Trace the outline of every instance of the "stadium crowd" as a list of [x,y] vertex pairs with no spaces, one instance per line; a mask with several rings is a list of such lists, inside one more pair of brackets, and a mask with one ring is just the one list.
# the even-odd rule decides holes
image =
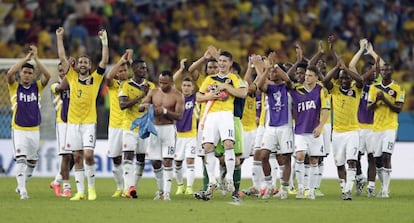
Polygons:
[[366,38],[376,46],[376,51],[395,68],[394,78],[402,83],[407,92],[407,102],[404,107],[404,111],[414,110],[414,103],[412,99],[414,92],[412,71],[414,67],[414,6],[412,2],[403,0],[379,1],[367,0],[363,1],[347,0],[328,1],[324,0],[254,0],[250,1],[244,0],[213,1],[209,0],[171,1],[148,1],[144,0],[126,1],[107,0],[33,1],[18,0],[20,1],[3,1],[3,4],[13,4],[8,13],[4,15],[0,29],[0,58],[18,58],[26,43],[38,45],[40,58],[56,58],[54,31],[63,24],[67,37],[65,41],[69,54],[74,56],[86,54],[96,59],[96,48],[99,43],[96,33],[101,28],[107,29],[110,36],[110,63],[117,61],[126,48],[133,49],[136,53],[135,57],[147,61],[152,81],[157,78],[153,75],[162,70],[178,68],[178,61],[184,57],[193,62],[210,44],[222,49],[231,49],[236,61],[240,61],[243,68],[247,62],[247,56],[253,53],[263,55],[267,52],[276,51],[281,61],[294,61],[295,53],[294,46],[296,42],[300,42],[308,54],[316,51],[318,41],[332,34],[337,35],[336,51],[348,61],[357,49],[359,38]]

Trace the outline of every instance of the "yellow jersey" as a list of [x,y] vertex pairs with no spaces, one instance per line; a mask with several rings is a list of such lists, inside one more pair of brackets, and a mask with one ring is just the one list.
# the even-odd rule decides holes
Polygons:
[[244,107],[243,114],[241,121],[243,126],[243,130],[245,131],[249,131],[253,130],[257,128],[256,121],[256,96],[254,95],[248,95],[246,98]]
[[123,112],[120,107],[119,100],[119,94],[121,82],[117,81],[119,80],[114,80],[112,86],[108,86],[108,89],[110,104],[109,127],[114,128],[122,128],[123,124]]
[[[377,102],[377,107],[374,112],[374,117],[373,130],[375,131],[396,130],[398,127],[398,113],[392,111],[383,101]],[[383,92],[385,98],[392,103],[400,102],[404,104],[405,96],[405,92],[403,88],[399,85],[393,81],[387,86],[384,86],[381,82],[371,85],[368,95],[368,102],[371,103],[375,102],[376,96],[378,92]]]
[[[239,78],[236,74],[230,73],[226,74],[228,75],[222,76],[218,75],[218,74],[207,76],[205,80],[203,82],[201,86],[199,91],[204,94],[215,91],[217,82],[218,83],[223,83],[230,84],[232,87],[237,88],[246,87],[245,82]],[[229,111],[233,112],[234,110],[234,96],[230,94],[227,94],[227,95],[224,99],[220,100],[216,100],[210,109],[209,112]]]
[[71,66],[66,76],[66,78],[69,84],[70,89],[70,99],[68,115],[68,123],[73,124],[93,124],[97,122],[97,118],[96,101],[103,78],[104,69],[100,68],[96,70],[90,75],[86,79],[80,80],[78,74]]
[[361,94],[362,90],[358,88],[353,83],[350,88],[351,89],[346,90],[342,89],[338,83],[333,83],[333,87],[331,91],[332,98],[333,116],[333,130],[337,132],[345,132],[357,130],[359,129],[359,124],[357,115],[358,111]]
[[[140,84],[137,83],[131,79],[127,81],[125,81],[121,84],[121,88],[119,92],[119,97],[127,97],[128,99],[132,99],[140,96],[144,94],[144,90],[143,86],[147,84],[149,85],[149,89],[154,89],[155,85],[151,82],[144,80],[144,82]],[[130,130],[131,124],[134,120],[142,116],[145,112],[139,112],[138,109],[140,103],[136,103],[136,104],[129,108],[124,109],[123,112],[123,121],[122,128],[125,130]],[[134,132],[138,132],[139,128],[140,127],[134,128]]]

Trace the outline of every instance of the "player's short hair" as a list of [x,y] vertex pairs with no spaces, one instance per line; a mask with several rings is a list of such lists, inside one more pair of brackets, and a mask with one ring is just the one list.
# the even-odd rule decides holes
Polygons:
[[319,72],[319,71],[317,67],[315,65],[311,65],[306,68],[306,69],[311,71],[315,73],[317,77]]
[[235,62],[233,62],[231,68],[237,71],[237,75],[238,73],[240,76],[241,72],[241,67],[239,63]]
[[298,68],[300,68],[307,69],[308,65],[307,63],[302,62],[298,64],[297,67]]
[[173,73],[172,72],[168,70],[163,70],[165,71],[161,71],[160,75],[163,76],[168,76],[172,78],[173,78]]
[[21,68],[26,68],[33,69],[34,71],[34,66],[32,64],[28,63],[24,63]]
[[231,53],[227,51],[224,51],[220,53],[220,56],[223,56],[228,57],[232,62],[233,58],[233,57]]
[[141,59],[136,59],[138,60],[134,60],[131,65],[134,66],[138,65],[139,64],[145,63],[145,61]]
[[187,76],[185,77],[184,77],[182,81],[185,82],[183,81],[193,82],[193,81],[192,77],[188,76]]

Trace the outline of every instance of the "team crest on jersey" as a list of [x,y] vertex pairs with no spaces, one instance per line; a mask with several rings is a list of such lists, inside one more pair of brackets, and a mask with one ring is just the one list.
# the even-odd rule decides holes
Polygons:
[[226,84],[230,84],[231,83],[231,79],[226,79],[225,82]]
[[393,95],[395,94],[395,91],[391,89],[388,91],[388,94],[392,96]]
[[353,91],[349,90],[347,93],[348,96],[352,96],[353,95]]

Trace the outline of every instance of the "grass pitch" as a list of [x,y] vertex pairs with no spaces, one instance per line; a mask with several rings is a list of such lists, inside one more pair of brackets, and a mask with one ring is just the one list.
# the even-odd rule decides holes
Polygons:
[[[97,201],[70,201],[65,198],[57,198],[48,186],[51,179],[47,178],[32,178],[28,184],[29,200],[20,200],[18,195],[14,192],[16,185],[15,177],[2,177],[0,181],[0,216],[1,222],[14,222],[18,223],[31,222],[46,222],[57,223],[62,222],[79,223],[84,222],[88,223],[115,222],[125,223],[130,222],[140,222],[144,223],[155,222],[181,223],[226,222],[236,223],[261,222],[333,222],[337,223],[344,222],[414,222],[414,180],[392,180],[390,199],[368,198],[364,192],[359,198],[354,195],[352,201],[344,201],[340,199],[340,193],[338,184],[336,180],[322,180],[322,190],[325,196],[316,198],[316,200],[297,200],[290,194],[288,200],[280,200],[276,198],[265,200],[249,197],[244,197],[240,206],[230,205],[231,195],[223,197],[218,190],[213,199],[208,202],[197,200],[190,196],[175,195],[176,187],[174,183],[172,190],[171,201],[154,201],[153,199],[156,189],[155,179],[142,179],[138,188],[139,199],[110,198],[116,186],[112,178],[98,178],[95,183],[98,196]],[[241,188],[247,188],[251,185],[251,180],[243,180]],[[194,187],[195,191],[201,188],[201,180],[197,179]],[[74,181],[71,188],[75,188]]]

